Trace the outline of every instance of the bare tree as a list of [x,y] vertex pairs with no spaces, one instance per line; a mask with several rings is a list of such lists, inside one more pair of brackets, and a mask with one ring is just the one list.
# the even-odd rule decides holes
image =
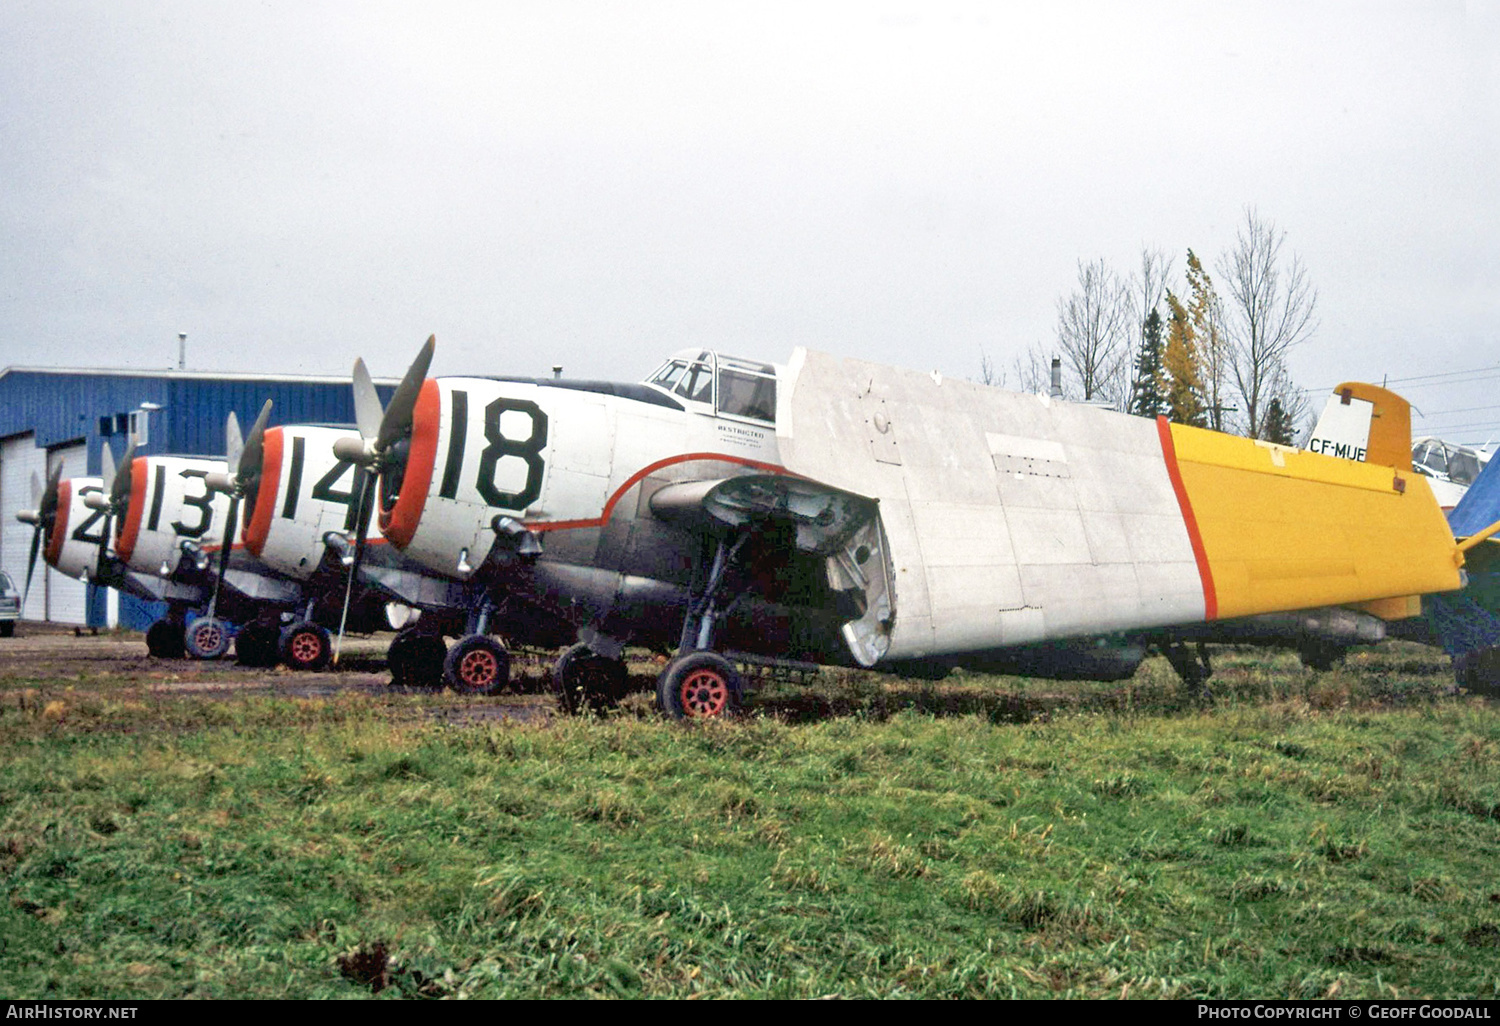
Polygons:
[[980,350],[980,382],[985,385],[1002,388],[1006,387],[1006,375],[1004,371],[997,368],[992,358],[981,345]]
[[1071,295],[1058,301],[1057,343],[1060,355],[1079,381],[1084,401],[1098,398],[1121,400],[1122,364],[1127,367],[1131,346],[1131,308],[1128,288],[1101,258],[1089,264],[1078,263],[1078,287]]
[[1023,356],[1015,358],[1012,369],[1017,379],[1019,391],[1031,394],[1048,394],[1050,390],[1050,360],[1044,355],[1042,343],[1037,343],[1029,347]]
[[1232,351],[1234,384],[1242,402],[1241,408],[1250,437],[1260,438],[1265,407],[1271,398],[1269,385],[1278,375],[1285,376],[1287,355],[1292,348],[1308,339],[1315,330],[1316,289],[1310,284],[1305,266],[1294,253],[1288,261],[1281,256],[1286,233],[1278,231],[1274,223],[1262,220],[1253,207],[1246,207],[1245,220],[1232,251],[1220,259],[1217,270],[1227,290],[1225,325]]
[[1172,258],[1163,250],[1143,244],[1139,268],[1131,274],[1127,282],[1133,333],[1128,352],[1122,363],[1125,375],[1123,389],[1126,395],[1132,394],[1138,385],[1135,371],[1140,362],[1142,349],[1148,341],[1148,320],[1154,312],[1157,316],[1158,330],[1167,321],[1160,309],[1172,277]]

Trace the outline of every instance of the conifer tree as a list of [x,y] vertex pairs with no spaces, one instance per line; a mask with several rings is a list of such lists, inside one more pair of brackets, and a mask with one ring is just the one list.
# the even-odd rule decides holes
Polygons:
[[1259,435],[1260,439],[1283,445],[1295,445],[1294,439],[1295,427],[1292,416],[1285,408],[1280,396],[1275,396],[1268,405],[1264,427]]
[[1153,418],[1168,412],[1165,374],[1163,362],[1162,323],[1159,313],[1151,309],[1142,326],[1142,342],[1136,365],[1128,412],[1135,415]]
[[1206,426],[1206,409],[1200,360],[1190,313],[1169,289],[1167,299],[1169,309],[1168,338],[1163,361],[1168,380],[1167,390],[1168,416],[1174,422],[1198,426]]

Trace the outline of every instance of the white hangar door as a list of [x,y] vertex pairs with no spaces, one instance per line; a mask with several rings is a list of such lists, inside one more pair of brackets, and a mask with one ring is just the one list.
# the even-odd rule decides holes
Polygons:
[[[0,442],[0,568],[8,572],[17,587],[24,590],[28,558],[34,530],[32,526],[18,522],[15,518],[16,511],[34,508],[35,504],[31,491],[33,472],[41,485],[46,479],[46,452],[35,447],[33,433],[26,433]],[[36,572],[27,606],[22,612],[23,619],[40,620],[45,618],[46,599],[42,560],[39,552]]]
[[[47,568],[45,594],[45,619],[56,623],[85,625],[87,621],[86,584]],[[61,479],[87,475],[86,443],[80,442],[76,444],[56,447],[47,454],[47,469],[60,465],[62,469]],[[38,590],[33,583],[33,591]]]

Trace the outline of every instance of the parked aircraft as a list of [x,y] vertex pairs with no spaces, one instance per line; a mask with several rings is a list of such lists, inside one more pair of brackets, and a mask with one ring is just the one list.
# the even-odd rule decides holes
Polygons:
[[[1430,437],[1410,439],[1410,413],[1404,401],[1395,406],[1400,425],[1387,425],[1391,444],[1378,453],[1367,452],[1363,439],[1368,435],[1377,406],[1390,400],[1395,395],[1382,388],[1362,383],[1343,383],[1334,390],[1342,402],[1328,404],[1305,445],[1309,451],[1356,461],[1365,461],[1408,467],[1424,477],[1444,512],[1453,509],[1488,461],[1489,454]],[[1398,438],[1400,453],[1394,450]]]
[[[516,595],[577,626],[579,641],[554,670],[562,692],[576,697],[621,672],[620,651],[627,641],[677,651],[658,680],[658,700],[671,715],[716,716],[739,704],[740,680],[727,651],[904,671],[998,658],[1035,643],[1450,590],[1458,587],[1461,559],[1424,479],[1409,472],[1330,459],[1297,450],[798,349],[784,367],[695,349],[678,353],[641,385],[438,377],[397,393],[379,421],[361,414],[362,446],[341,452],[378,474],[381,532],[406,555],[444,575],[485,588],[497,602]],[[472,652],[491,642],[471,634],[454,647]]]

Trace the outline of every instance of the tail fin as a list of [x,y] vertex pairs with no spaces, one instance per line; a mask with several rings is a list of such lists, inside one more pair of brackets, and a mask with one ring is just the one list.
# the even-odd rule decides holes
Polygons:
[[1389,466],[1401,471],[1411,471],[1411,427],[1409,403],[1394,392],[1367,383],[1348,382],[1338,385],[1330,397],[1307,445],[1308,451],[1358,461]]

